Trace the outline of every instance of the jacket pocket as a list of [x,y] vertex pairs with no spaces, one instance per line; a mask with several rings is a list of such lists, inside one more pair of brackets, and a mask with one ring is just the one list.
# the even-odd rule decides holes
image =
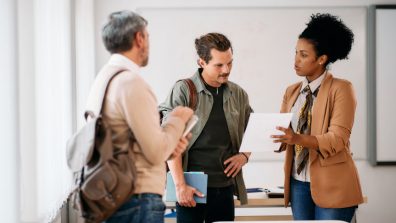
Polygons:
[[321,157],[319,157],[320,165],[324,167],[333,165],[343,163],[347,161],[347,155],[345,151],[343,151],[333,156],[331,156],[325,159]]

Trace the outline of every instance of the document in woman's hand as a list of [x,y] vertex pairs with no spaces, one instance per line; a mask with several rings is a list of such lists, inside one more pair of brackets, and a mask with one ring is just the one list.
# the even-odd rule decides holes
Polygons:
[[269,136],[278,134],[282,134],[284,133],[276,129],[277,126],[288,128],[293,115],[293,113],[252,113],[250,116],[247,128],[245,132],[240,150],[240,152],[254,152],[273,151],[279,148],[279,143],[274,143],[272,138]]

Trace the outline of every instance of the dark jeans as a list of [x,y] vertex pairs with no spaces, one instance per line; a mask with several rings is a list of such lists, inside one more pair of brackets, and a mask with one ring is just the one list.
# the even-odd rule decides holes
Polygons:
[[141,194],[133,195],[131,199],[124,204],[108,219],[103,223],[163,223],[164,221],[165,204],[164,204],[160,195],[156,194],[146,193]]
[[310,184],[309,182],[304,182],[296,180],[291,176],[291,192],[290,194],[291,206],[294,220],[339,220],[343,221],[350,222],[355,214],[356,206],[345,208],[322,208],[316,205],[311,197]]
[[216,221],[233,221],[235,216],[234,202],[233,193],[233,185],[227,187],[221,188],[208,188],[207,193],[207,204],[197,204],[196,207],[191,208],[189,207],[183,207],[176,203],[177,223],[200,223],[204,222],[208,223]]

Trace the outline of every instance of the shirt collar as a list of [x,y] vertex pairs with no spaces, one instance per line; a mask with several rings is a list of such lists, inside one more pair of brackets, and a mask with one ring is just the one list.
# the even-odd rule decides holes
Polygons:
[[139,73],[140,69],[140,68],[135,62],[124,56],[120,54],[112,54],[108,63],[112,65],[120,66],[125,67],[129,70],[133,71],[131,72]]
[[309,83],[307,79],[308,78],[304,78],[304,80],[302,82],[302,86],[300,91],[302,94],[302,92],[307,85],[309,85],[311,92],[315,92],[317,89],[321,84],[321,83],[327,74],[327,70],[325,70],[318,78],[313,81]]
[[[205,89],[208,94],[209,92],[205,86],[204,79],[203,81],[202,73],[203,69],[199,67],[191,79],[195,84],[197,88],[197,92],[205,91]],[[229,89],[228,84],[227,82],[225,85],[224,83],[225,91],[227,90],[225,89]]]

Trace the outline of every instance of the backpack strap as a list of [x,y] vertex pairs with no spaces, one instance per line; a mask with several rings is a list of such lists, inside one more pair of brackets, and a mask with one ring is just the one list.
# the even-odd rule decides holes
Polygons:
[[195,111],[197,107],[198,101],[198,97],[196,87],[192,80],[189,78],[185,79],[182,80],[187,84],[189,91],[189,103],[188,107]]
[[[187,85],[189,93],[188,106],[190,108],[194,111],[196,110],[198,102],[198,97],[196,87],[192,80],[189,78],[185,78],[187,79],[181,79],[176,82],[182,81]],[[160,119],[160,123],[164,122],[163,121],[164,116],[163,112],[165,111],[161,110],[159,111]]]
[[101,115],[103,105],[108,88],[109,84],[114,77],[124,71],[126,70],[118,68],[116,71],[109,71],[112,73],[109,73],[103,74],[96,78],[90,92],[90,94],[87,101],[88,101],[89,105],[87,109],[84,113],[84,117],[87,121],[89,116],[92,119],[96,117]]

